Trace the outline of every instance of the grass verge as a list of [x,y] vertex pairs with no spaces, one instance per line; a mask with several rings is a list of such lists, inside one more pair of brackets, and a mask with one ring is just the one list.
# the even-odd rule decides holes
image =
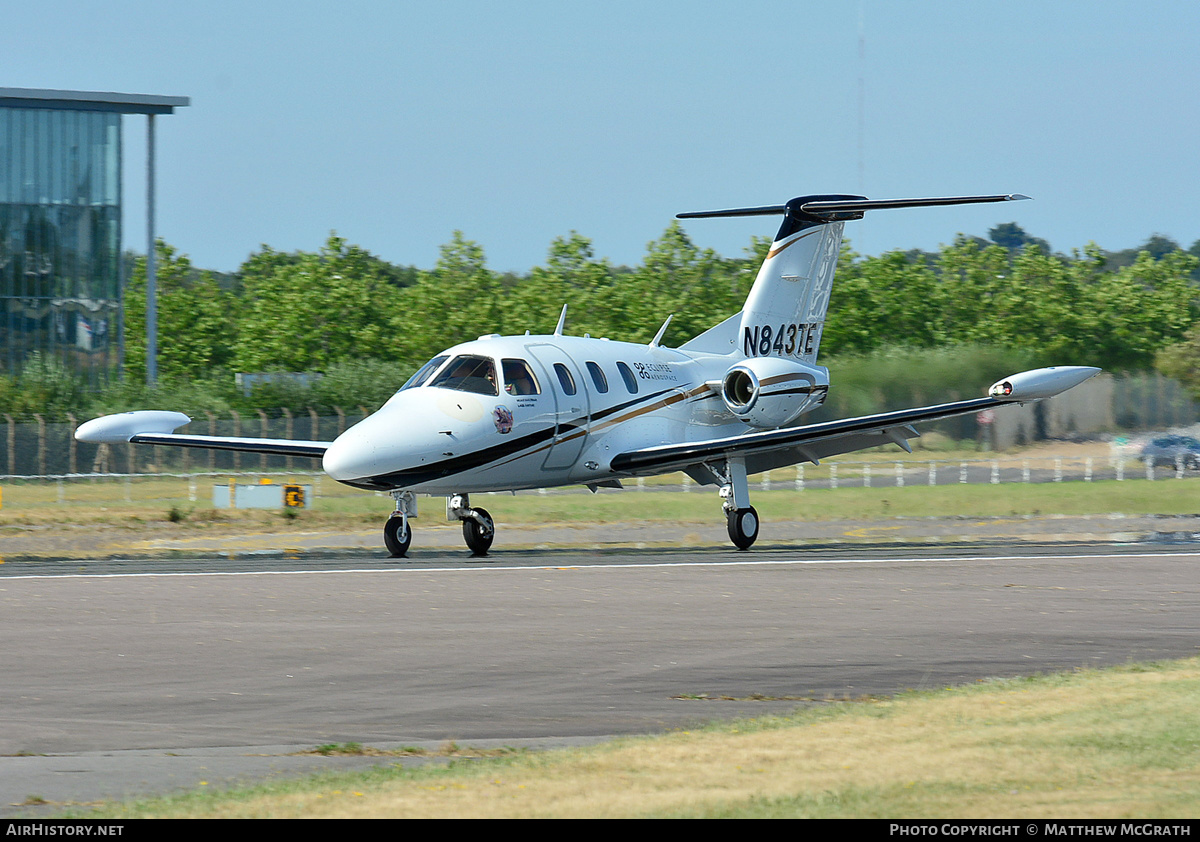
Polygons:
[[976,683],[970,686],[810,707],[794,714],[714,725],[705,730],[619,740],[594,748],[473,760],[410,769],[384,765],[372,771],[276,782],[234,791],[197,793],[136,803],[104,805],[87,816],[119,819],[141,817],[655,817],[1080,818],[1188,818],[1200,811],[1200,719],[1194,712],[1200,693],[1200,658]]
[[[1194,514],[1200,511],[1200,481],[1192,479],[1138,480],[1027,484],[963,484],[762,491],[752,487],[752,502],[766,521],[880,520],[895,517],[998,517],[1049,515],[1140,514]],[[279,511],[215,509],[205,501],[188,501],[186,481],[154,480],[137,484],[134,499],[123,501],[118,487],[76,487],[63,502],[57,502],[54,487],[5,487],[0,527],[57,526],[61,524],[106,524],[138,530],[151,523],[178,529],[183,534],[199,531],[243,530],[269,532],[297,529],[376,529],[393,506],[389,498],[339,487],[307,509]],[[720,519],[720,504],[714,489],[695,487],[692,492],[632,489],[597,493],[507,494],[472,494],[473,504],[486,507],[500,524],[652,522],[709,523]],[[441,498],[421,498],[422,523],[440,523],[443,506]]]

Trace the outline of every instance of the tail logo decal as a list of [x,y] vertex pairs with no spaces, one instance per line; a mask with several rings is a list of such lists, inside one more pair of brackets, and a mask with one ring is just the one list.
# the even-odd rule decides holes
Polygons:
[[838,257],[840,250],[841,236],[823,237],[817,259],[817,270],[814,274],[814,285],[810,294],[809,304],[805,316],[807,321],[823,321],[828,305]]

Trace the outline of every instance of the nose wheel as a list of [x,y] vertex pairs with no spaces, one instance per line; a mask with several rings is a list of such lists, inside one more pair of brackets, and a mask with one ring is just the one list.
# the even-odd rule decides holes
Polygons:
[[404,558],[412,541],[412,529],[410,520],[417,517],[417,501],[414,492],[397,490],[390,492],[395,502],[395,509],[385,524],[383,534],[385,546],[391,558]]
[[402,512],[395,512],[386,522],[383,533],[385,546],[391,558],[404,558],[412,541],[412,530],[407,518]]

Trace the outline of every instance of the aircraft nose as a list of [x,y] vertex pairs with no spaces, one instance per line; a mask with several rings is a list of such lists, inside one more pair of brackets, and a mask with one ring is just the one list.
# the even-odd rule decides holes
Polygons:
[[323,470],[332,478],[339,481],[348,481],[366,477],[372,474],[375,461],[375,448],[370,438],[364,435],[355,428],[351,428],[336,439],[327,449],[322,460]]

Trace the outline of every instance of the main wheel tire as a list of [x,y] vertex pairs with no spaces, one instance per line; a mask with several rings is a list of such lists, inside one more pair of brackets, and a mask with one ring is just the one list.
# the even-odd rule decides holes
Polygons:
[[474,556],[486,556],[493,542],[495,535],[495,528],[493,519],[485,509],[479,508],[474,510],[475,517],[464,518],[462,522],[464,540]]
[[392,558],[404,558],[412,541],[412,529],[410,524],[406,527],[405,518],[398,516],[393,516],[388,519],[385,525],[383,533],[385,546]]
[[740,509],[729,512],[727,516],[727,526],[730,539],[739,550],[745,551],[757,540],[759,529],[759,519],[756,510],[752,507]]

